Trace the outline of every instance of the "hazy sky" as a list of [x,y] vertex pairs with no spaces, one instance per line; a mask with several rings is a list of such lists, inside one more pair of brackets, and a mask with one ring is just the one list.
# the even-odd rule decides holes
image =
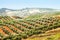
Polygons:
[[60,9],[60,0],[0,0],[0,8],[5,8],[16,9],[29,8],[51,8]]

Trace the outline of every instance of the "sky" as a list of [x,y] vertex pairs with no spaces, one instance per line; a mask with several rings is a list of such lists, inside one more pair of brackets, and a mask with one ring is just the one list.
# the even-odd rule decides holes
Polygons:
[[30,8],[49,8],[60,9],[60,0],[0,0],[0,8],[6,8],[13,9],[17,9]]

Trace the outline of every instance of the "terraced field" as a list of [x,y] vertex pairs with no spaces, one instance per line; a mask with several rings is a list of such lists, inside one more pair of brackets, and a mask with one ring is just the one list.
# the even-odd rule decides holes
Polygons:
[[44,34],[46,31],[58,28],[60,28],[60,17],[59,16],[53,17],[54,16],[51,17],[41,18],[34,20],[33,19],[29,20],[15,20],[10,17],[6,16],[0,16],[0,39],[3,40],[22,40],[30,37],[31,36],[39,34]]

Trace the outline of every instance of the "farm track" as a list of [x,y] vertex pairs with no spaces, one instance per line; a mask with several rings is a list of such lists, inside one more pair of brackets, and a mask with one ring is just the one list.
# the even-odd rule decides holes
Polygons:
[[[21,39],[24,40],[33,40],[33,39],[37,40],[37,39],[40,40],[46,40],[43,38],[47,38],[53,35],[60,33],[60,28],[55,28],[57,29],[51,29],[53,30],[46,31],[46,33],[35,35],[32,36],[26,39]],[[36,38],[36,39],[35,39],[35,38]]]

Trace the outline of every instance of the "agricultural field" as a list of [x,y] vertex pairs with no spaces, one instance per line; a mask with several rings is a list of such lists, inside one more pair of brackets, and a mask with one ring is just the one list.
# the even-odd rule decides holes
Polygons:
[[60,0],[0,0],[0,40],[60,40]]
[[[22,20],[16,20],[8,16],[0,16],[0,40],[53,40],[53,37],[55,39],[56,37],[53,36],[58,35],[58,37],[60,37],[59,35],[60,33],[59,32],[60,32],[60,29],[59,28],[60,28],[60,16],[56,14],[56,15],[53,15],[53,16],[47,16],[47,17],[43,17],[43,16],[41,17],[41,16],[38,16],[38,18],[37,17],[31,19],[31,16],[30,19],[28,20],[29,17],[25,19]],[[59,34],[57,34],[58,32]],[[40,17],[40,18],[39,17]],[[37,19],[36,18],[37,18]],[[52,37],[51,37],[52,36]]]

